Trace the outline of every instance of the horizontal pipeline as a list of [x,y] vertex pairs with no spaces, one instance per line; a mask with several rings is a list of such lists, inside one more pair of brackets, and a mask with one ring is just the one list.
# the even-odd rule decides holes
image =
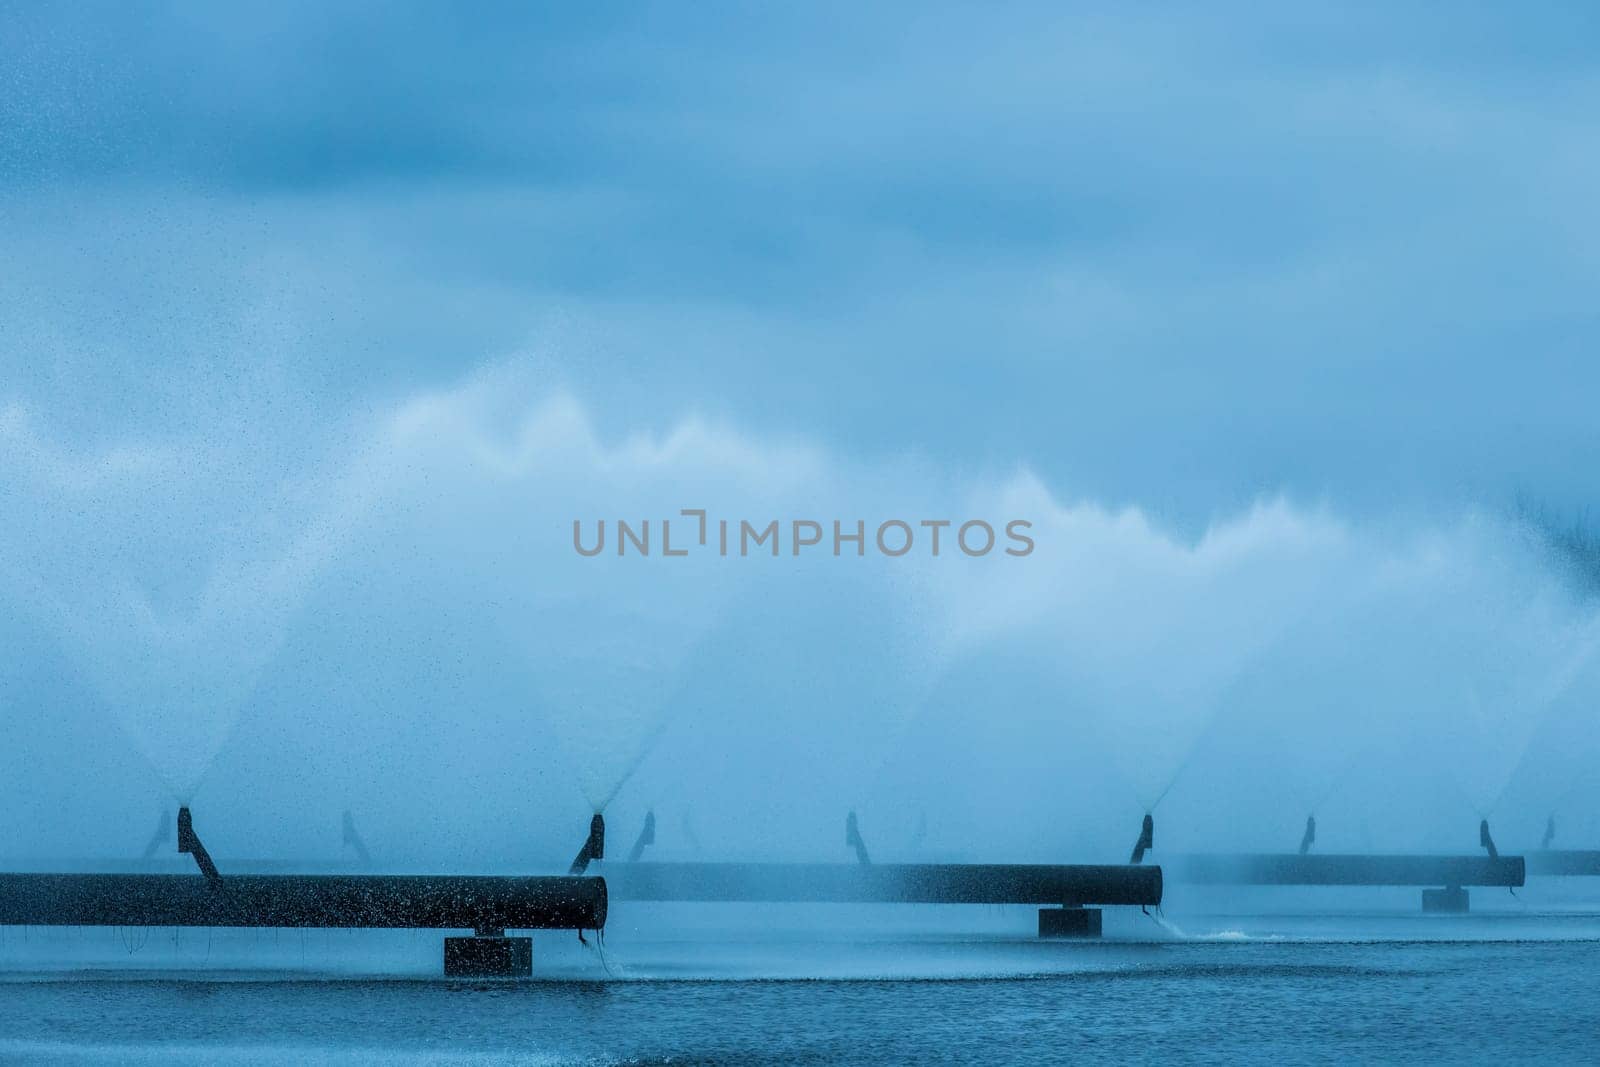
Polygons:
[[1523,886],[1526,874],[1524,857],[1342,854],[1209,854],[1184,856],[1170,861],[1176,881],[1200,884],[1334,886]]
[[215,887],[196,874],[0,874],[0,925],[89,925],[316,928],[466,929],[493,931],[512,929],[602,929],[607,919],[607,889],[600,877],[230,875]]
[[636,862],[606,864],[606,877],[616,899],[636,901],[695,901],[880,903],[1157,905],[1162,900],[1162,872],[1159,866],[972,864],[805,864]]
[[1538,875],[1573,876],[1600,876],[1600,850],[1541,850],[1530,852],[1527,857],[1528,873]]

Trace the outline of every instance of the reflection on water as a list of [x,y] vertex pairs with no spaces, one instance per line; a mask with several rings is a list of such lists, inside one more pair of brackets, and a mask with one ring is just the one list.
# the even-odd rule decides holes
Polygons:
[[[1038,1062],[1073,1057],[1239,1061],[1458,1059],[1463,1048],[1480,1057],[1582,1063],[1600,1023],[1600,942],[1560,940],[1539,942],[1173,942],[1155,945],[1035,946],[1034,958],[1074,959],[1086,966],[1043,976],[938,980],[662,981],[554,981],[504,984],[431,981],[219,981],[199,975],[134,980],[99,977],[7,982],[0,1000],[0,1057],[29,1061],[290,1062],[314,1061],[522,1063],[715,1062]],[[980,960],[997,946],[971,943],[954,951]]]

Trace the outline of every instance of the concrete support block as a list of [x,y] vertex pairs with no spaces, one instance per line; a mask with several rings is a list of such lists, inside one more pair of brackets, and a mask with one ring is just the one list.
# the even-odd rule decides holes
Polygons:
[[474,936],[445,938],[444,947],[444,974],[448,977],[531,977],[531,937]]
[[1102,913],[1100,909],[1070,906],[1066,907],[1040,909],[1038,913],[1038,936],[1042,939],[1083,938],[1098,938],[1102,936]]

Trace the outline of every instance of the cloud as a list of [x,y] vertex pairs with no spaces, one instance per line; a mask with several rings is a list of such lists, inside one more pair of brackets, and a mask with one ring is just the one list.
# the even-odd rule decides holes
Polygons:
[[1055,482],[1200,526],[1279,489],[1373,513],[1530,493],[1575,511],[1592,486],[1578,457],[1593,434],[1583,402],[1591,377],[1595,153],[1586,134],[1596,71],[1571,45],[1589,15],[1577,8],[1535,22],[1480,10],[1445,27],[1413,11],[1297,11],[1266,20],[1187,11],[1085,13],[1040,6],[991,23],[954,8],[864,12],[689,15],[646,8],[629,19],[514,11],[388,19],[290,6],[268,15],[177,10],[138,25],[13,10],[16,92],[8,95],[1,354],[13,390],[77,397],[85,420],[123,403],[148,403],[148,367],[253,377],[272,367],[285,391],[328,393],[334,405],[444,385],[487,358],[530,348],[552,354],[571,384],[647,420],[655,400],[879,455],[918,447],[948,462],[1027,463]]

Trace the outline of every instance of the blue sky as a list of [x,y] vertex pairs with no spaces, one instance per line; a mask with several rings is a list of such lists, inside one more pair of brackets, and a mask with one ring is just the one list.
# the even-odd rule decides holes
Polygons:
[[1534,496],[1575,514],[1594,492],[1598,185],[1596,19],[1590,5],[1140,5],[1018,5],[988,16],[950,5],[630,5],[329,10],[295,2],[251,13],[173,4],[152,17],[105,5],[3,4],[7,77],[0,98],[0,390],[51,412],[63,432],[91,435],[178,418],[199,383],[246,406],[265,395],[337,407],[457,381],[484,362],[532,352],[612,425],[662,424],[694,411],[864,455],[914,454],[981,469],[1027,464],[1064,495],[1139,505],[1186,526],[1276,492],[1374,512]]

